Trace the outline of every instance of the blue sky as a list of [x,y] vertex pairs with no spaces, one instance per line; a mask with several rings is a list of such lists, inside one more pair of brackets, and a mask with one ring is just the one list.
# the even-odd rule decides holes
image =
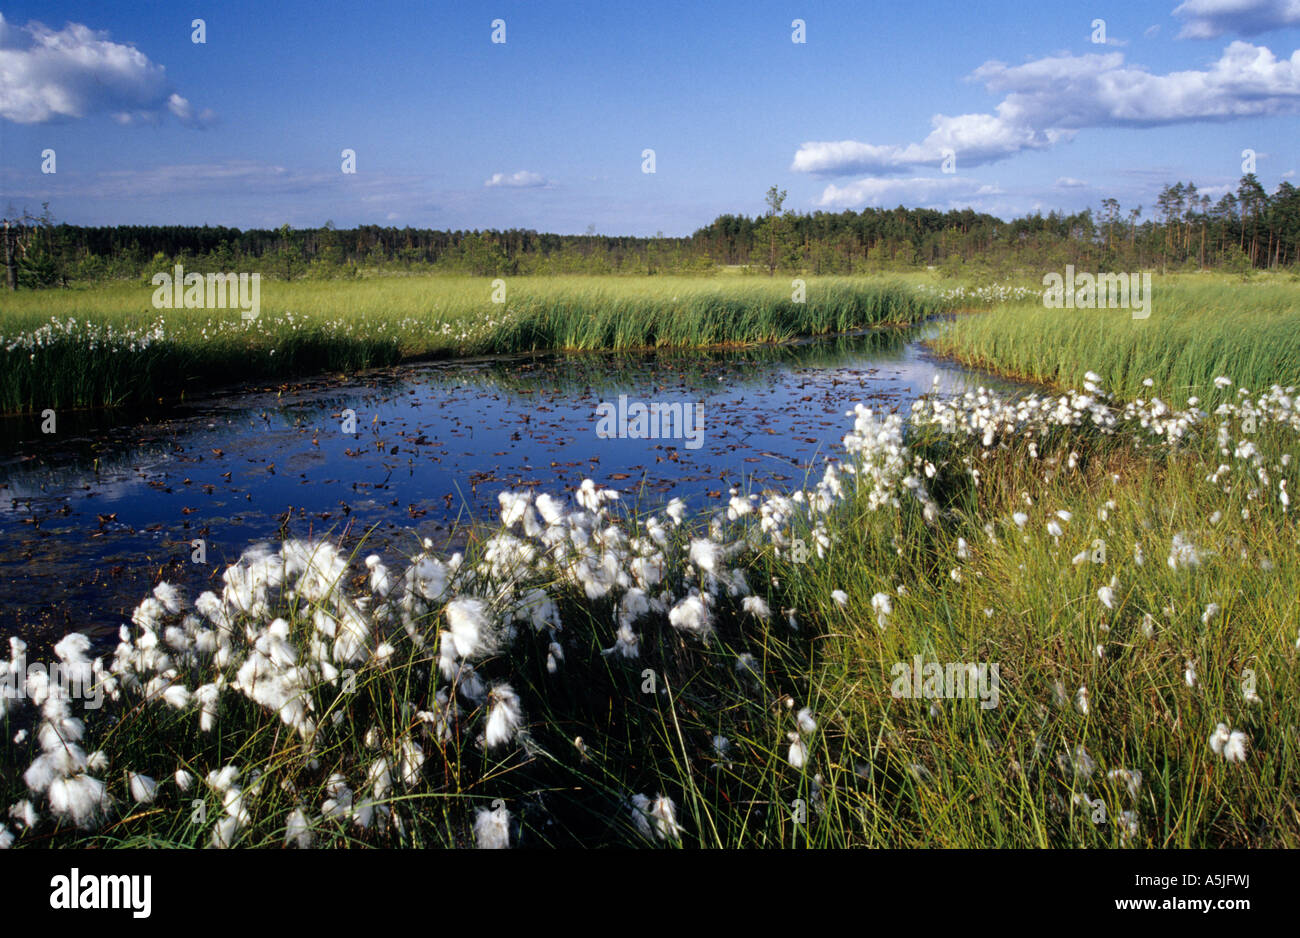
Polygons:
[[[1300,168],[1300,4],[1292,0],[1203,0],[1108,3],[708,3],[298,3],[6,3],[0,4],[0,206],[35,209],[48,200],[57,219],[78,223],[226,224],[241,227],[371,224],[444,228],[528,228],[566,233],[687,234],[723,212],[759,213],[767,186],[779,184],[797,212],[883,206],[971,207],[1007,218],[1035,210],[1095,208],[1107,196],[1150,209],[1162,183],[1191,179],[1216,198],[1242,175],[1242,150],[1255,151],[1259,178],[1270,191]],[[206,44],[191,42],[191,19],[206,20]],[[343,148],[356,150],[356,174],[341,172]],[[496,18],[506,21],[505,44],[490,41]],[[793,20],[806,23],[806,43],[791,42]],[[56,173],[41,173],[45,149],[55,150]],[[644,149],[655,150],[655,173],[642,172]],[[1105,20],[1105,43],[1094,42],[1096,19]]]

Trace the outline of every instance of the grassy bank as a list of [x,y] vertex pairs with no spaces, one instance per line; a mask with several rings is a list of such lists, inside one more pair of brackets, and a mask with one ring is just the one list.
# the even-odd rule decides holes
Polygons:
[[421,358],[562,349],[623,349],[773,342],[885,324],[915,322],[949,307],[953,301],[900,283],[866,279],[808,278],[803,302],[794,301],[790,278],[511,278],[498,293],[489,279],[408,277],[342,282],[264,282],[258,318],[245,322],[239,310],[153,309],[151,286],[123,284],[97,288],[24,292],[7,297],[0,319],[0,413],[157,403],[241,380],[284,379],[329,371],[347,372]]
[[1149,378],[1160,392],[1180,404],[1192,395],[1205,400],[1214,393],[1214,378],[1225,374],[1249,389],[1300,384],[1300,283],[1289,277],[1260,277],[1247,284],[1212,275],[1154,277],[1151,316],[1135,321],[1128,310],[1047,309],[1037,300],[997,306],[982,315],[961,318],[931,343],[936,350],[966,364],[1047,383],[1079,387],[1090,369],[1117,395],[1129,397],[1150,396],[1141,382]]

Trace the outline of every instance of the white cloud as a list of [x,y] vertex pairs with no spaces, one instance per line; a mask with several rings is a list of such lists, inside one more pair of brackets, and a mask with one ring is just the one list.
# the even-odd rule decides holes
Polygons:
[[206,109],[201,113],[196,113],[191,103],[185,98],[173,92],[168,98],[167,105],[168,110],[183,122],[189,124],[210,124],[214,117],[213,113]]
[[1235,192],[1237,187],[1233,184],[1222,184],[1220,185],[1203,185],[1197,188],[1198,197],[1208,196],[1212,199],[1216,200],[1229,192]]
[[1173,10],[1173,15],[1186,21],[1177,38],[1208,39],[1216,38],[1226,33],[1253,36],[1272,30],[1300,25],[1300,0],[1187,0]]
[[189,101],[173,91],[163,68],[131,45],[110,41],[107,33],[95,31],[82,24],[70,23],[57,32],[36,21],[20,28],[9,25],[0,14],[0,118],[23,124],[35,124],[108,113],[121,124],[154,123],[167,111],[189,126],[206,126],[216,118],[210,110],[196,111]]
[[890,178],[866,178],[841,185],[829,184],[816,204],[821,206],[838,208],[887,207],[901,204],[954,207],[960,201],[1002,194],[1002,190],[994,185],[982,184],[972,179],[954,176]]
[[1144,31],[1143,36],[1146,38],[1154,38],[1160,31],[1161,27],[1158,23],[1149,27]]
[[529,188],[538,188],[548,186],[547,180],[541,174],[522,170],[509,175],[499,172],[494,174],[484,182],[484,187]]
[[1088,188],[1090,184],[1085,181],[1070,177],[1059,177],[1054,184],[1055,188],[1062,189],[1071,189]]
[[877,144],[855,141],[807,142],[798,147],[791,170],[828,175],[901,173],[923,167],[940,167],[948,150],[954,151],[958,168],[991,163],[1027,150],[1042,150],[1071,139],[1080,129],[1107,126],[1145,127],[1170,124],[1292,114],[1300,110],[1300,50],[1287,59],[1278,59],[1268,48],[1234,40],[1209,68],[1154,75],[1141,66],[1125,64],[1123,52],[1054,55],[1015,66],[990,60],[969,76],[992,92],[1005,95],[992,114],[936,115],[930,120],[934,129],[922,142],[903,145]]
[[1065,131],[1098,126],[1149,126],[1211,120],[1291,114],[1300,109],[1300,51],[1280,60],[1267,48],[1236,40],[1204,71],[1190,70],[1154,75],[1141,66],[1124,66],[1122,54],[1050,59],[1012,68],[999,63],[987,63],[974,73],[992,91],[1010,93],[998,108],[1002,118]]

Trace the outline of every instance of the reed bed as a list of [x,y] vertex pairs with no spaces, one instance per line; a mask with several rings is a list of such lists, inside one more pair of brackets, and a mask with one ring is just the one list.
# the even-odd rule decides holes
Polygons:
[[274,381],[328,372],[346,373],[418,359],[547,350],[609,350],[754,344],[918,321],[949,308],[952,302],[899,283],[865,279],[809,278],[800,299],[787,278],[512,278],[508,282],[466,278],[406,277],[340,282],[265,282],[257,318],[243,319],[240,310],[153,309],[151,286],[134,284],[21,293],[7,298],[0,319],[0,413],[37,413],[50,409],[130,406],[171,401],[238,381]]
[[1216,277],[1174,276],[1154,278],[1151,316],[1136,321],[1126,309],[1046,309],[1038,299],[999,305],[979,315],[961,317],[931,342],[937,351],[965,364],[1046,383],[1078,387],[1090,369],[1117,395],[1135,397],[1145,393],[1144,380],[1180,404],[1189,397],[1213,395],[1216,376],[1231,375],[1239,385],[1254,389],[1300,383],[1300,284],[1291,278],[1269,277],[1243,284]]

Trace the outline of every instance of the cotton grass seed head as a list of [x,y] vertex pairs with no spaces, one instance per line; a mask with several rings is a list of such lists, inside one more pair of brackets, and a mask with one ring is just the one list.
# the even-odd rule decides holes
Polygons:
[[504,849],[510,847],[510,813],[503,803],[492,809],[477,809],[475,821],[475,837],[477,847],[481,849]]

